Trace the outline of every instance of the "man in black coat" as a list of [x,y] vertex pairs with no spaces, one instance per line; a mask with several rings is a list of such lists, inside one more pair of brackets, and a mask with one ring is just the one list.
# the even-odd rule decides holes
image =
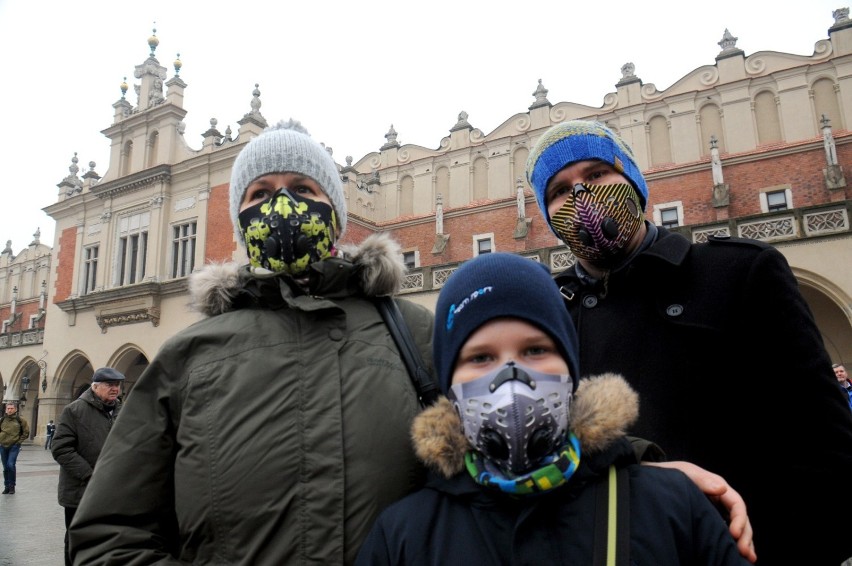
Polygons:
[[94,470],[95,465],[116,417],[121,409],[120,392],[125,377],[121,372],[109,367],[96,369],[92,378],[92,385],[77,399],[66,406],[60,415],[51,448],[51,453],[60,466],[60,473],[58,487],[58,500],[60,505],[64,507],[66,531],[65,540],[65,564],[71,564],[68,546],[68,529]]
[[699,245],[643,219],[649,190],[628,146],[616,134],[600,123],[575,120],[554,126],[540,137],[527,162],[527,175],[544,216],[554,233],[569,245],[578,262],[556,278],[579,333],[582,376],[610,371],[623,374],[641,398],[640,419],[631,433],[657,442],[671,459],[687,460],[723,476],[745,498],[753,528],[759,564],[838,564],[852,555],[852,538],[834,517],[845,515],[852,506],[852,490],[838,493],[831,478],[852,477],[852,416],[838,390],[820,333],[785,257],[773,247],[759,241],[717,236]]

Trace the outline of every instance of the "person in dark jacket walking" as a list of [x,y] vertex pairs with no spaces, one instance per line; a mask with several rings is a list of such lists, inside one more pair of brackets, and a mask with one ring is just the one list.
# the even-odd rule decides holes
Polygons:
[[[527,176],[543,215],[554,233],[567,244],[578,261],[556,278],[579,336],[582,375],[612,371],[623,375],[642,399],[642,413],[630,433],[656,441],[671,459],[686,460],[722,475],[745,499],[754,530],[754,541],[762,564],[837,564],[852,555],[852,538],[834,517],[845,515],[852,506],[852,490],[838,492],[828,477],[852,477],[852,416],[830,372],[831,363],[812,314],[782,253],[761,241],[717,236],[704,243],[691,243],[682,236],[644,220],[649,188],[625,142],[604,124],[574,119],[554,126],[539,137],[528,157]],[[795,503],[779,495],[774,478],[780,471],[796,485]]]
[[49,420],[46,426],[46,437],[44,449],[46,450],[50,450],[52,441],[56,430],[56,426],[53,420]]
[[125,376],[114,368],[105,367],[94,370],[91,387],[64,408],[59,417],[57,430],[50,452],[60,466],[58,489],[58,502],[65,510],[65,562],[70,565],[68,529],[92,475],[97,461],[109,433],[121,408],[120,392]]
[[[207,316],[166,341],[138,380],[106,444],[71,527],[71,551],[75,564],[179,563],[276,565],[285,564],[350,564],[378,511],[422,484],[424,473],[411,450],[407,431],[420,406],[412,381],[374,301],[399,291],[405,272],[399,246],[384,234],[369,236],[358,245],[337,246],[347,224],[347,208],[339,171],[326,148],[312,139],[297,121],[270,126],[242,148],[233,165],[229,194],[232,225],[209,225],[210,230],[234,230],[238,243],[247,245],[248,265],[233,263],[207,265],[189,278],[194,306]],[[431,311],[410,301],[395,299],[431,373]]]
[[[462,265],[444,284],[437,301],[432,353],[441,388],[447,396],[415,418],[412,434],[418,456],[430,467],[428,486],[383,511],[359,552],[357,565],[595,564],[594,557],[622,560],[618,563],[666,565],[743,565],[749,562],[740,555],[722,517],[695,485],[680,471],[639,465],[624,430],[637,418],[639,399],[622,378],[612,373],[579,380],[578,347],[573,323],[564,314],[560,295],[547,266],[511,253],[495,253],[480,256]],[[620,518],[628,520],[609,532],[605,525]],[[598,499],[609,493],[607,504],[599,508]]]
[[2,463],[4,479],[4,487],[3,494],[15,494],[16,484],[16,462],[21,449],[22,442],[29,437],[29,426],[27,420],[18,414],[18,406],[14,403],[6,403],[4,415],[0,419],[0,459]]

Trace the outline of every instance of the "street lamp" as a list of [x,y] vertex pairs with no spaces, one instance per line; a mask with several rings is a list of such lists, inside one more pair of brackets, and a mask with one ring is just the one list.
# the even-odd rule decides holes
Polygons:
[[23,406],[26,401],[26,395],[30,382],[30,376],[24,375],[22,379],[22,394],[20,398],[21,405]]

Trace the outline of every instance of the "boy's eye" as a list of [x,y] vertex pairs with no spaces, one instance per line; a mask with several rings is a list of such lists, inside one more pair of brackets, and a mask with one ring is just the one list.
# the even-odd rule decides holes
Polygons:
[[480,354],[475,354],[468,357],[467,359],[467,363],[478,364],[486,363],[492,360],[492,358],[489,354],[482,353]]

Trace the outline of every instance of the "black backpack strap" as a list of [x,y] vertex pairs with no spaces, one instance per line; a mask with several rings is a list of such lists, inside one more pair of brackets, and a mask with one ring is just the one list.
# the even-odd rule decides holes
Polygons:
[[595,506],[595,520],[593,556],[593,565],[598,566],[630,566],[629,554],[630,540],[629,515],[629,480],[626,466],[618,469],[610,465],[607,482],[599,482],[596,487]]
[[415,344],[407,325],[395,301],[389,296],[377,297],[376,304],[386,325],[398,348],[417,392],[421,405],[425,407],[434,403],[438,398],[439,390],[431,375],[426,369],[419,351]]

